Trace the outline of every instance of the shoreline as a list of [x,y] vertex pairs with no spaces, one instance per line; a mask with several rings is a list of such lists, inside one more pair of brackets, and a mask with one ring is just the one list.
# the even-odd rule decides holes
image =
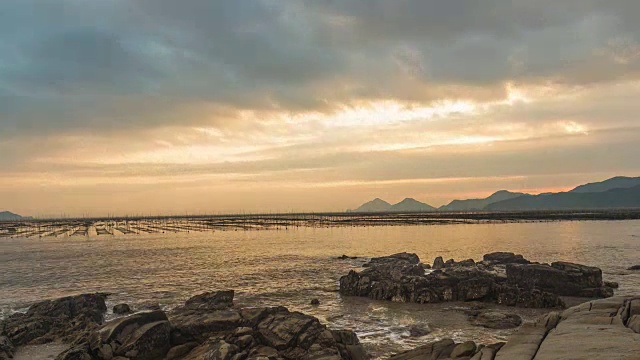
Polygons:
[[[344,332],[341,327],[323,325],[317,318],[278,307],[258,307],[259,311],[272,319],[279,318],[287,324],[284,328],[289,329],[299,321],[311,324],[320,332],[327,331],[341,335],[327,337],[320,347],[291,347],[297,340],[287,345],[276,345],[274,338],[266,340],[265,336],[282,330],[281,325],[271,328],[260,320],[254,321],[250,313],[256,308],[245,302],[235,303],[233,291],[217,291],[194,296],[181,305],[165,312],[155,308],[137,308],[135,313],[127,305],[117,304],[117,316],[102,326],[107,309],[105,304],[106,294],[91,294],[36,303],[25,313],[12,316],[2,322],[0,337],[5,336],[16,344],[18,360],[34,357],[39,350],[50,355],[66,343],[72,346],[57,359],[116,359],[114,351],[131,359],[162,359],[172,350],[181,354],[170,359],[200,359],[212,352],[227,351],[228,356],[219,359],[256,359],[261,357],[251,357],[252,351],[267,351],[266,359],[304,359],[311,353],[329,351],[316,359],[363,359],[365,348],[359,336],[367,336],[362,329]],[[557,263],[550,265],[533,263],[514,253],[493,253],[485,255],[480,262],[436,259],[433,265],[421,263],[415,254],[404,253],[373,259],[363,265],[361,276],[380,276],[376,281],[391,288],[374,294],[387,294],[389,289],[405,294],[403,298],[373,296],[374,301],[386,300],[416,302],[403,288],[407,280],[415,284],[424,280],[432,295],[440,286],[453,287],[451,291],[445,290],[443,294],[464,294],[473,298],[439,297],[431,298],[434,308],[439,308],[445,317],[465,317],[479,328],[519,329],[506,339],[485,340],[481,337],[459,340],[443,338],[435,342],[428,342],[424,336],[434,330],[428,327],[414,326],[408,330],[423,341],[415,349],[394,355],[388,353],[390,359],[419,359],[427,352],[437,348],[444,354],[459,354],[461,359],[483,359],[484,353],[491,352],[494,356],[510,348],[508,344],[532,327],[538,329],[541,320],[523,319],[521,310],[512,306],[509,311],[491,304],[505,299],[504,284],[508,284],[512,270],[542,272],[557,277],[553,281],[535,283],[534,295],[542,290],[559,292],[565,295],[563,288],[571,285],[567,280],[581,285],[570,289],[578,294],[586,293],[606,298],[602,300],[590,300],[576,307],[549,294],[540,297],[524,295],[528,302],[515,301],[502,304],[530,307],[552,307],[541,312],[551,314],[569,314],[578,309],[605,307],[620,317],[613,332],[626,332],[627,338],[640,324],[640,297],[611,297],[608,289],[615,284],[602,281],[600,269],[577,264]],[[92,345],[91,333],[103,334],[105,328],[119,329],[133,321],[138,324],[134,333],[141,336],[123,335],[127,340],[116,344],[101,340],[103,345]],[[147,331],[158,331],[169,338],[170,346],[142,343],[140,339],[154,339]],[[570,324],[562,318],[545,330],[542,341],[557,328],[562,329]],[[240,336],[235,332],[250,333],[255,343],[238,345]],[[514,278],[521,294],[527,294],[528,279]],[[156,352],[146,357],[132,351],[133,347],[162,352],[162,357]],[[486,292],[475,285],[487,286],[487,279],[499,282]],[[306,325],[294,331],[296,339],[306,331]],[[589,319],[604,313],[593,312],[585,315]],[[349,261],[351,257],[341,256],[334,261]],[[413,292],[425,293],[418,287],[412,285]],[[43,347],[24,347],[38,344],[51,344]],[[507,269],[506,277],[496,270]],[[566,306],[568,310],[558,311],[557,306]],[[472,291],[463,284],[475,284]],[[354,353],[344,351],[350,345]],[[416,308],[430,305],[412,304]],[[607,318],[611,325],[615,316]],[[571,298],[578,303],[585,299]],[[385,280],[387,272],[392,281]],[[249,330],[240,330],[248,324]],[[69,305],[54,305],[61,302]],[[520,358],[502,357],[511,360]]]

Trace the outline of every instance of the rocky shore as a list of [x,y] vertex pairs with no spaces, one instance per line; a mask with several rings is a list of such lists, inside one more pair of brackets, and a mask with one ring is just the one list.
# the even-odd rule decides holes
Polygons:
[[584,360],[595,359],[622,360],[635,360],[640,358],[640,297],[613,297],[587,302],[560,312],[554,311],[542,317],[533,323],[526,323],[505,343],[483,345],[470,341],[456,344],[452,339],[445,339],[393,356],[390,360],[454,359],[461,360]]
[[483,260],[477,263],[472,259],[457,261],[452,259],[445,261],[440,257],[436,258],[433,264],[423,264],[416,254],[403,253],[371,259],[360,272],[351,271],[340,279],[340,291],[341,295],[367,297],[378,300],[419,303],[434,303],[450,301],[475,301],[490,302],[502,305],[533,308],[565,308],[563,297],[602,298],[613,296],[616,283],[603,282],[602,272],[599,268],[564,262],[554,262],[550,264],[532,263],[520,255],[504,252],[485,254]]
[[[584,265],[561,262],[546,264],[533,263],[520,255],[502,252],[485,254],[482,261],[467,260],[459,261],[436,258],[433,264],[422,264],[416,254],[403,253],[371,259],[359,272],[351,271],[340,279],[339,291],[344,296],[357,296],[380,300],[414,303],[436,303],[452,301],[472,302],[465,312],[471,325],[491,329],[520,329],[505,342],[482,344],[473,341],[457,342],[452,339],[442,339],[393,356],[391,360],[452,359],[467,360],[640,359],[640,297],[612,297],[617,284],[603,281],[601,269]],[[118,318],[105,323],[107,293],[86,294],[39,302],[33,305],[24,313],[16,313],[0,322],[0,360],[13,359],[18,350],[45,344],[55,344],[56,360],[197,360],[257,360],[332,359],[361,360],[369,358],[356,333],[350,330],[329,329],[314,317],[280,307],[239,307],[234,304],[234,290],[201,293],[192,297],[178,307],[166,312],[153,305],[135,309],[126,304],[116,304],[112,311]],[[516,314],[497,311],[492,304],[547,309],[551,312],[534,322],[526,322]],[[591,298],[580,305],[564,310],[567,297]],[[416,337],[429,334],[416,325]]]
[[141,312],[102,323],[107,309],[105,304],[106,294],[87,294],[45,301],[32,305],[25,314],[15,314],[0,323],[0,359],[12,359],[17,347],[55,342],[69,343],[69,348],[57,356],[56,360],[131,360],[178,359],[189,360],[204,359],[209,360],[282,359],[339,359],[358,360],[368,358],[355,333],[348,330],[329,330],[315,318],[298,312],[291,312],[283,307],[236,308],[233,304],[234,291],[219,291],[201,294],[193,297],[180,307],[168,313],[158,310]]

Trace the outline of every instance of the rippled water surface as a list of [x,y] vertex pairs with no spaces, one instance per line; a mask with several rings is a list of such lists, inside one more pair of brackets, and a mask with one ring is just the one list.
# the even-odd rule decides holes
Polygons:
[[[485,252],[510,251],[521,253],[531,260],[545,262],[560,260],[589,264],[603,269],[605,279],[620,282],[619,294],[640,293],[640,274],[624,270],[631,265],[640,264],[640,221],[570,222],[378,227],[312,228],[260,231],[219,231],[211,233],[135,235],[30,239],[0,239],[0,309],[3,317],[37,300],[93,291],[110,292],[109,305],[124,302],[134,305],[154,300],[168,309],[200,291],[235,288],[237,303],[249,305],[282,305],[314,315],[330,326],[355,329],[370,351],[380,356],[443,337],[492,341],[503,339],[512,331],[490,331],[470,326],[461,310],[469,304],[441,304],[431,305],[399,304],[341,297],[337,292],[337,280],[351,269],[360,267],[363,260],[336,260],[342,254],[364,257],[378,256],[405,251],[417,253],[424,262],[431,263],[436,256],[459,259],[473,258],[479,260]],[[408,328],[415,325],[432,329],[432,333],[422,338],[409,338]],[[529,319],[541,314],[540,310],[517,311]],[[319,298],[322,306],[314,307],[308,305],[312,298]]]

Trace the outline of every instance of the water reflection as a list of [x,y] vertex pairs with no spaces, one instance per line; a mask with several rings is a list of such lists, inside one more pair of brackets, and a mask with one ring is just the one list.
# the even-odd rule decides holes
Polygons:
[[[282,305],[314,315],[333,327],[355,328],[370,349],[380,355],[442,337],[485,339],[489,342],[505,338],[510,331],[488,331],[467,325],[465,315],[454,308],[467,305],[446,304],[430,305],[397,304],[341,297],[337,292],[337,279],[352,269],[361,267],[362,260],[336,260],[339,255],[379,256],[402,251],[415,252],[427,263],[437,256],[459,259],[473,258],[479,260],[483,253],[505,250],[521,253],[531,260],[543,262],[562,260],[583,263],[601,267],[607,280],[621,282],[619,293],[628,294],[640,291],[640,275],[624,270],[640,260],[640,221],[582,222],[374,227],[362,228],[306,228],[266,231],[164,234],[104,237],[76,237],[29,239],[3,239],[0,243],[0,308],[4,315],[37,300],[91,291],[111,292],[110,303],[128,302],[134,306],[151,301],[169,308],[195,294],[206,290],[232,288],[238,291],[237,302],[244,304]],[[409,336],[410,327],[417,324],[428,327],[433,331],[425,337],[415,338]],[[308,303],[313,298],[319,298],[322,304],[316,308]],[[537,313],[532,311],[524,314],[533,318]]]

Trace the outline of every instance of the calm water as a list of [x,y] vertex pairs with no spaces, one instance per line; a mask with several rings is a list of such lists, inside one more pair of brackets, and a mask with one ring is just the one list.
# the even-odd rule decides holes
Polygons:
[[[231,288],[237,290],[237,303],[251,305],[282,305],[314,315],[330,326],[355,329],[370,351],[380,356],[442,337],[491,341],[505,339],[511,331],[489,331],[469,326],[460,310],[466,304],[447,304],[431,305],[397,304],[341,297],[336,293],[338,277],[363,264],[361,260],[340,261],[334,258],[343,254],[366,257],[405,251],[417,253],[424,262],[431,263],[436,256],[459,259],[473,258],[479,261],[483,254],[494,251],[510,251],[521,253],[531,260],[545,262],[560,260],[582,263],[602,267],[605,279],[620,282],[619,294],[640,293],[640,274],[624,270],[631,265],[640,263],[640,221],[618,222],[576,222],[509,224],[373,227],[363,228],[306,228],[276,231],[223,231],[212,233],[173,234],[29,239],[0,239],[0,312],[5,316],[37,300],[93,291],[111,292],[110,305],[123,302],[135,305],[153,300],[168,309],[197,293],[210,290]],[[408,338],[408,328],[416,324],[434,331],[424,338]],[[540,311],[520,311],[528,319],[538,315]],[[307,305],[312,298],[320,299],[322,306],[314,307]]]

